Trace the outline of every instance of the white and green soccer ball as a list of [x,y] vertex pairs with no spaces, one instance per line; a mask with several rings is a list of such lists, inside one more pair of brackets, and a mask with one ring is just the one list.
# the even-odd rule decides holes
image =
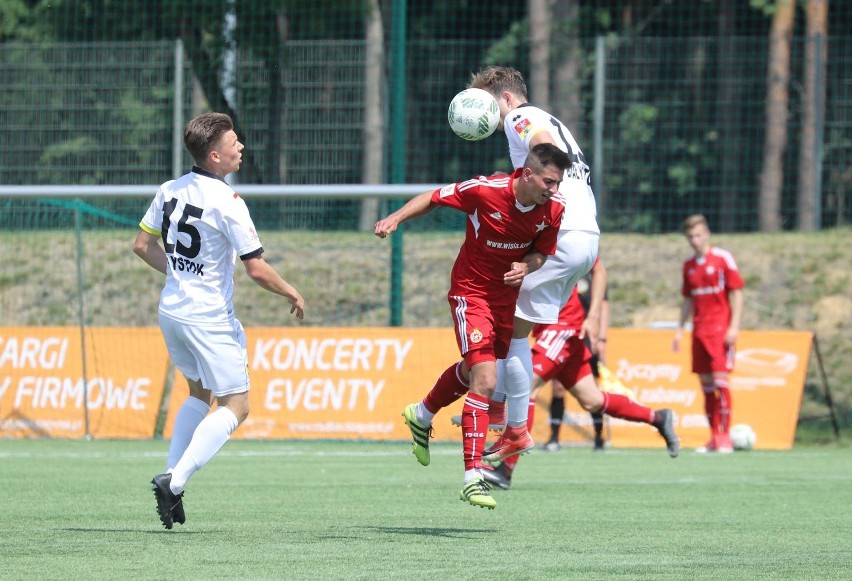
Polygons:
[[499,108],[496,99],[484,89],[469,88],[460,92],[452,99],[448,111],[448,122],[452,130],[460,137],[466,140],[475,141],[483,139],[491,135],[496,129],[499,122]]
[[733,446],[735,450],[751,450],[757,442],[757,436],[751,426],[742,423],[734,425],[730,428],[729,433]]

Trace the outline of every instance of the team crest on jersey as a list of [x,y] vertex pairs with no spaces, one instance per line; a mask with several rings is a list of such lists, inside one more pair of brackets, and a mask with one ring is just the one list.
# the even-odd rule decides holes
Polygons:
[[470,334],[470,339],[472,343],[476,344],[482,341],[483,337],[482,333],[478,328],[474,328],[472,332]]
[[526,138],[531,130],[531,124],[528,119],[524,119],[514,125],[514,129],[522,138]]
[[715,270],[713,266],[712,265],[708,265],[706,269],[706,273],[709,275],[713,275],[713,274]]

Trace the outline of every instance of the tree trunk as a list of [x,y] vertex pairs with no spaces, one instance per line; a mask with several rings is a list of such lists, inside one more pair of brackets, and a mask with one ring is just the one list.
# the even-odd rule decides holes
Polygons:
[[798,211],[798,229],[804,231],[816,231],[820,226],[821,195],[818,189],[821,184],[821,130],[823,122],[826,85],[827,29],[828,0],[808,0],[806,8],[806,44],[805,51],[803,112],[799,164]]
[[528,0],[530,65],[529,85],[530,99],[537,107],[550,111],[550,93],[549,89],[550,77],[550,48],[551,40],[552,0]]
[[719,198],[719,218],[717,229],[721,231],[735,231],[739,229],[737,208],[740,194],[736,189],[737,183],[736,177],[738,173],[736,165],[738,160],[726,152],[739,151],[739,133],[740,99],[736,60],[738,56],[737,48],[733,35],[735,28],[735,0],[720,0],[719,7],[717,35],[718,41],[717,50],[719,81],[717,104],[718,135],[716,140],[719,164],[718,185],[720,193]]
[[[364,113],[364,152],[362,174],[362,182],[366,184],[378,184],[382,182],[383,170],[385,127],[382,114],[383,108],[382,99],[384,83],[383,73],[384,51],[384,40],[382,16],[378,0],[370,0],[370,14],[366,17],[365,26],[366,51],[365,60]],[[367,198],[362,201],[359,222],[359,229],[364,232],[370,232],[379,218],[380,202],[378,198]]]
[[795,0],[777,0],[770,33],[766,98],[764,151],[760,181],[758,205],[760,230],[764,232],[776,232],[781,230],[782,225],[780,205],[783,188],[783,157],[786,149],[789,93],[788,87],[790,74],[790,43],[795,14]]
[[553,44],[556,48],[553,59],[553,65],[555,78],[554,87],[554,95],[551,100],[556,115],[572,132],[582,145],[585,141],[579,138],[578,132],[583,118],[583,114],[580,96],[582,55],[580,49],[579,36],[577,32],[579,28],[579,2],[575,0],[557,0],[553,9],[554,16],[558,14],[560,29],[567,31],[561,38],[555,39]]

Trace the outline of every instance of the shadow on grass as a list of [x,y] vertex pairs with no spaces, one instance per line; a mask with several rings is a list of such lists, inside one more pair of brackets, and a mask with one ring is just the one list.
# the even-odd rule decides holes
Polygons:
[[435,537],[460,538],[477,538],[483,533],[496,533],[501,531],[496,528],[484,529],[462,528],[410,527],[395,527],[377,526],[375,527],[364,527],[365,529],[395,535],[401,534],[416,535]]
[[141,533],[148,534],[188,534],[193,535],[202,533],[207,534],[212,531],[193,531],[176,529],[168,530],[164,529],[154,530],[132,529],[108,528],[94,528],[72,527],[57,529],[68,532],[83,533],[130,533],[137,534]]

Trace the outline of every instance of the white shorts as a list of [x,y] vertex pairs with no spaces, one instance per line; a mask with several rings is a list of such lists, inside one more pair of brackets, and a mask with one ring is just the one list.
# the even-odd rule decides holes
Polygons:
[[246,392],[250,386],[245,332],[239,321],[235,319],[233,326],[207,327],[194,326],[160,315],[159,322],[169,354],[176,367],[188,379],[194,381],[200,380],[204,388],[211,390],[216,397]]
[[557,248],[555,255],[549,256],[541,268],[524,278],[516,305],[515,316],[534,323],[552,324],[557,322],[560,310],[568,300],[575,285],[592,268],[598,255],[600,234],[575,230],[565,230],[558,233]]

